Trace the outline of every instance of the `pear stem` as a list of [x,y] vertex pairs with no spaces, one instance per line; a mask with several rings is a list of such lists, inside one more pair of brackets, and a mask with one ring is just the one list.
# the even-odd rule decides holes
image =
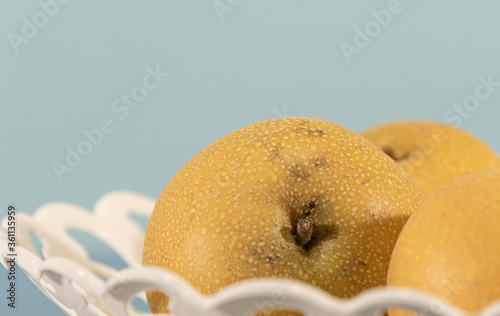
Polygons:
[[306,244],[311,240],[313,231],[313,226],[308,218],[305,217],[300,219],[297,224],[296,237],[296,241],[300,246],[304,246]]

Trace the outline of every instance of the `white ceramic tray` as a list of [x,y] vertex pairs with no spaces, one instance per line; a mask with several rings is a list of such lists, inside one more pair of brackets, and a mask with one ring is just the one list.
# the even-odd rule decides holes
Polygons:
[[[369,316],[382,315],[388,307],[403,307],[429,316],[444,315],[451,316],[470,315],[430,295],[402,289],[376,289],[365,292],[349,300],[337,299],[323,291],[303,283],[289,280],[263,279],[249,281],[229,287],[213,296],[203,296],[181,278],[164,270],[141,267],[141,259],[144,230],[129,216],[134,213],[149,216],[155,203],[152,198],[130,192],[110,192],[96,202],[93,212],[71,204],[57,202],[43,205],[32,216],[22,213],[16,213],[17,235],[17,266],[21,268],[39,289],[68,315],[145,315],[134,310],[130,301],[135,297],[145,301],[144,291],[154,288],[159,289],[169,296],[171,315],[182,316],[242,316],[267,308],[284,308],[300,310],[306,316],[342,315],[347,316]],[[102,263],[91,260],[85,248],[72,238],[66,230],[70,228],[82,230],[93,235],[109,245],[130,266],[120,272]],[[0,248],[4,268],[8,259],[7,244],[7,222],[4,218],[0,232]],[[474,315],[489,316],[500,315],[500,301]],[[42,258],[29,239],[30,232],[36,234],[42,243]]]

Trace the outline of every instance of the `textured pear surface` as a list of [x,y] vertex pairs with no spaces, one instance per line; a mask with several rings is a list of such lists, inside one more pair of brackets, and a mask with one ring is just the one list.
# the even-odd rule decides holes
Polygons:
[[360,133],[384,151],[400,164],[415,180],[426,196],[443,184],[461,176],[485,170],[500,168],[500,156],[481,140],[466,131],[448,125],[427,121],[402,121],[384,124]]
[[[403,229],[395,247],[388,274],[388,286],[409,287],[430,293],[467,311],[474,312],[482,309],[500,297],[500,169],[468,175],[449,182],[430,195],[417,209]],[[406,313],[396,312],[389,315],[411,315]]]
[[[351,131],[333,123],[311,118],[284,118],[265,121],[245,127],[222,138],[208,146],[189,161],[170,181],[158,199],[149,222],[145,238],[143,257],[143,264],[162,267],[180,275],[202,293],[209,295],[239,281],[259,277],[276,277],[300,280],[314,285],[338,297],[350,297],[367,288],[384,285],[391,253],[398,235],[404,224],[423,198],[423,194],[412,178],[396,163],[366,139]],[[155,292],[147,294],[150,306],[153,312],[167,312],[166,297]]]

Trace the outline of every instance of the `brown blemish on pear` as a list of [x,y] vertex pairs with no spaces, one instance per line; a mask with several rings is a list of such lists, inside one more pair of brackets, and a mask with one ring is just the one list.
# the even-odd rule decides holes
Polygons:
[[295,164],[290,167],[290,173],[295,177],[297,181],[307,180],[307,178],[311,175],[311,171],[308,170],[308,168],[302,165],[299,165]]
[[314,167],[326,167],[328,164],[328,162],[326,158],[324,157],[316,157],[311,159],[311,162]]
[[314,130],[308,129],[307,132],[308,136],[313,137],[321,137],[325,134],[323,130],[318,129]]

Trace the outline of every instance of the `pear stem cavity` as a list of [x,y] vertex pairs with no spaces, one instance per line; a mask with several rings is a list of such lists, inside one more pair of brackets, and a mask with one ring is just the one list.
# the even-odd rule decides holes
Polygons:
[[406,153],[401,156],[396,156],[396,154],[394,152],[393,148],[389,147],[383,147],[382,150],[383,152],[395,161],[397,162],[408,159],[408,158],[410,155],[410,153]]
[[310,220],[306,217],[304,217],[299,220],[297,224],[296,231],[295,239],[297,244],[302,247],[306,245],[311,240],[313,233],[313,226]]

